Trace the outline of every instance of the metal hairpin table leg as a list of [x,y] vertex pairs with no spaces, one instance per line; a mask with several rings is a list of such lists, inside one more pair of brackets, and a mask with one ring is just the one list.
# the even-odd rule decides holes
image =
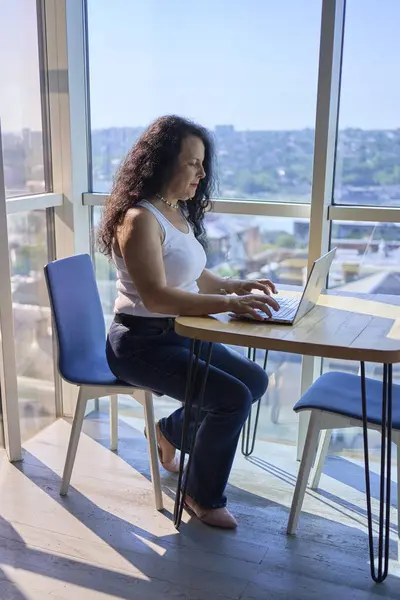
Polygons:
[[367,401],[366,392],[365,363],[361,361],[361,385],[363,429],[367,509],[368,523],[370,566],[372,579],[378,583],[383,582],[388,575],[390,530],[391,458],[392,428],[392,365],[383,364],[382,409],[382,428],[380,482],[378,540],[378,568],[375,567],[375,558],[372,521],[371,495],[369,465],[368,432]]
[[[247,420],[243,427],[242,434],[242,440],[241,449],[243,456],[248,457],[252,454],[254,450],[257,431],[260,409],[261,401],[260,397],[256,402],[257,406],[252,438],[250,444],[251,432],[252,408],[251,409]],[[255,363],[256,359],[256,349],[248,348],[247,358]],[[264,362],[263,367],[265,371],[266,368],[267,361],[268,355],[268,350],[265,350]]]
[[199,384],[199,393],[192,440],[189,452],[189,457],[186,472],[185,481],[183,482],[184,465],[190,425],[191,414],[196,386],[195,386],[202,343],[194,339],[191,343],[190,354],[190,360],[187,377],[183,422],[181,446],[180,464],[174,511],[174,526],[179,529],[181,522],[188,480],[191,466],[192,458],[200,417],[211,358],[213,344],[208,342],[208,348],[204,373],[202,380]]

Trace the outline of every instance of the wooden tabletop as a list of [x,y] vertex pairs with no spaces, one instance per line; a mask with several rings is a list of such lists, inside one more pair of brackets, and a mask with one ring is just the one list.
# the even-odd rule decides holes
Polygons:
[[[204,341],[226,343],[226,344],[287,352],[322,357],[386,363],[400,363],[400,297],[396,296],[363,294],[345,294],[332,291],[321,296],[317,306],[294,326],[243,321],[231,318],[226,314],[209,317],[177,317],[174,330],[180,335]],[[284,291],[285,296],[292,296],[300,293],[293,291]]]

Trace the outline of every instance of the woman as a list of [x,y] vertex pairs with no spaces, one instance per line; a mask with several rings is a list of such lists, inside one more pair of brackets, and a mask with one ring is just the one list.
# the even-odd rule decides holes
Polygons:
[[[112,258],[117,268],[117,297],[115,307],[115,319],[108,334],[107,355],[110,367],[116,377],[132,385],[147,388],[183,401],[190,354],[190,341],[174,333],[173,320],[177,315],[205,315],[231,311],[238,314],[250,313],[258,319],[257,308],[270,314],[270,307],[279,308],[271,293],[277,293],[271,281],[239,281],[222,279],[205,268],[204,233],[203,218],[209,208],[212,189],[213,147],[208,131],[175,115],[159,118],[146,130],[128,154],[117,175],[103,215],[99,238],[103,252]],[[257,365],[223,345],[215,344],[205,392],[201,423],[197,434],[185,501],[187,508],[201,520],[209,525],[227,528],[236,528],[237,522],[227,508],[224,494],[242,427],[246,420],[252,404],[265,393],[268,382],[266,373]],[[175,454],[181,443],[183,408],[157,423],[157,438],[161,463],[168,471],[177,472],[178,464]],[[199,372],[205,368],[205,363],[200,361]]]

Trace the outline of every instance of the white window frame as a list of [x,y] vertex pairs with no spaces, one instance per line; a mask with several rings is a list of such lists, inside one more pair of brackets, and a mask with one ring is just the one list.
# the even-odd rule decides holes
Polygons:
[[7,215],[36,210],[41,210],[49,208],[58,207],[63,205],[63,195],[60,193],[44,193],[44,194],[20,196],[6,199],[6,211]]
[[[49,91],[49,101],[48,106],[50,122],[52,170],[53,191],[57,194],[62,194],[63,202],[55,207],[55,252],[57,259],[80,253],[90,253],[90,209],[82,204],[82,192],[89,188],[89,138],[88,97],[86,51],[86,3],[82,0],[44,0],[44,13],[46,48],[46,66]],[[61,386],[62,415],[73,416],[77,399],[77,387],[62,381]]]
[[1,130],[0,127],[0,283],[0,388],[3,417],[4,440],[6,450],[9,460],[13,462],[21,460],[21,444],[17,380],[15,353],[11,283],[6,205],[8,201],[6,201]]
[[[317,258],[329,250],[331,223],[329,219],[329,209],[333,200],[336,146],[337,138],[340,91],[340,86],[344,30],[345,8],[345,0],[324,0],[322,6],[321,28],[317,96],[311,208],[309,233],[308,273]],[[301,387],[302,396],[321,373],[322,367],[322,359],[313,357],[304,356],[302,364]],[[299,417],[297,452],[297,460],[301,459],[305,442],[309,418],[309,412],[302,412]]]

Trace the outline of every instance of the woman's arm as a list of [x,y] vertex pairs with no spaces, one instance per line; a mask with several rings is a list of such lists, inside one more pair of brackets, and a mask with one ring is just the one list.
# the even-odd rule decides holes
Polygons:
[[231,286],[233,280],[227,279],[222,278],[207,269],[204,269],[200,277],[197,281],[198,286],[201,293],[206,294],[215,294],[224,295],[232,293]]
[[197,282],[201,293],[208,294],[232,294],[245,295],[251,293],[253,289],[259,290],[265,294],[277,293],[275,285],[269,280],[242,280],[229,278],[225,279],[218,276],[205,268]]
[[158,222],[150,212],[141,208],[134,208],[128,212],[117,234],[118,246],[132,280],[145,307],[151,312],[163,314],[185,315],[190,316],[214,314],[230,311],[240,314],[249,313],[259,318],[254,309],[258,308],[269,313],[268,304],[275,308],[273,300],[267,296],[254,296],[248,295],[241,298],[217,294],[191,293],[167,286],[162,251],[162,243],[161,232]]

